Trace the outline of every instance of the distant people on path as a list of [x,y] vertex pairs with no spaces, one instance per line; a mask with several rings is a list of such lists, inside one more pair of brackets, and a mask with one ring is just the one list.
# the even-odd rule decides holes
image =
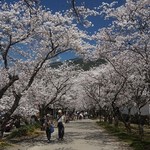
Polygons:
[[51,130],[50,129],[53,124],[52,116],[49,114],[47,114],[46,117],[44,124],[44,127],[45,129],[48,142],[49,144],[51,137]]
[[83,119],[84,117],[82,111],[79,115],[79,120]]
[[59,110],[58,113],[58,120],[57,118],[58,125],[57,123],[58,131],[58,140],[63,140],[65,127],[64,124],[65,126],[65,116],[62,111],[63,110]]
[[76,114],[76,118],[77,120],[88,119],[89,117],[89,115],[87,111],[79,111],[81,112],[77,111]]

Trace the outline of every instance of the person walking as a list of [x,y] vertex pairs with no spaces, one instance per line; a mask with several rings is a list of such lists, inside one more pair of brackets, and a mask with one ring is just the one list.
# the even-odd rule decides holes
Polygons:
[[51,133],[50,128],[52,124],[53,126],[52,116],[49,114],[47,114],[46,117],[44,124],[45,129],[48,142],[49,143],[50,143],[51,135]]
[[58,122],[57,120],[58,124],[57,126],[58,128],[58,140],[63,140],[65,127],[64,124],[65,126],[65,114],[64,116],[62,110],[59,110],[58,113]]

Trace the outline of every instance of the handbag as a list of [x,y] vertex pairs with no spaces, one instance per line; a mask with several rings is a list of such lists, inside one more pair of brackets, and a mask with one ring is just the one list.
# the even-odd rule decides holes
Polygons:
[[50,133],[53,133],[54,131],[54,125],[51,124],[50,127]]

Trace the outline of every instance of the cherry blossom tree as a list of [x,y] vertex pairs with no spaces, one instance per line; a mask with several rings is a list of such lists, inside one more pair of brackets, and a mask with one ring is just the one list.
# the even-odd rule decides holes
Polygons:
[[135,106],[133,107],[137,109],[137,117],[139,130],[139,134],[141,137],[141,139],[144,131],[143,130],[144,119],[143,121],[141,114],[141,110],[145,105],[149,103],[150,99],[149,98],[149,92],[147,88],[147,85],[145,83],[145,76],[143,72],[142,73],[142,69],[139,69],[140,65],[138,65],[138,69],[136,66],[134,66],[133,71],[130,77],[127,82],[127,87],[125,93],[128,93],[129,96],[128,97],[130,101],[127,102],[130,104],[131,104],[129,108],[129,111],[133,106]]
[[2,76],[1,75],[0,80],[2,83],[0,89],[0,95],[1,101],[0,105],[6,104],[8,101],[9,105],[9,108],[7,108],[7,111],[3,117],[2,124],[2,133],[6,123],[19,105],[21,104],[21,99],[26,93],[30,88],[34,81],[38,73],[44,65],[46,63],[51,61],[51,59],[57,56],[61,53],[73,49],[80,53],[84,54],[88,49],[94,48],[87,42],[91,38],[83,31],[79,30],[76,24],[73,23],[73,19],[68,17],[67,15],[56,12],[57,13],[53,14],[49,11],[45,10],[41,7],[36,8],[32,7],[32,9],[25,4],[22,0],[18,2],[13,4],[1,3],[0,18],[1,16],[0,23],[1,27],[0,36],[0,42],[1,47],[0,52],[0,69]]
[[95,9],[97,8],[91,8],[93,9],[88,8],[85,4],[84,1],[82,2],[74,0],[68,0],[68,5],[70,5],[70,9],[67,11],[69,16],[73,17],[73,19],[74,17],[76,21],[82,25],[88,28],[89,27],[95,25],[90,21],[89,21],[88,17],[91,16],[95,16],[99,15],[99,12]]
[[[97,41],[97,49],[94,53],[94,57],[101,57],[106,59],[113,67],[117,74],[121,77],[124,84],[122,86],[121,91],[119,90],[117,95],[122,91],[126,92],[125,91],[124,87],[127,83],[127,80],[132,77],[135,77],[136,81],[138,81],[137,85],[140,86],[135,90],[139,92],[137,92],[138,98],[134,96],[135,100],[139,102],[141,107],[148,102],[146,100],[149,96],[150,84],[149,80],[150,74],[150,64],[149,60],[150,55],[149,46],[150,46],[149,41],[149,4],[148,0],[143,0],[145,1],[139,0],[136,1],[132,0],[127,0],[125,4],[121,6],[116,8],[111,4],[103,3],[103,6],[99,8],[102,9],[101,14],[105,14],[106,19],[113,18],[112,24],[108,27],[100,29],[98,33],[93,36]],[[126,59],[127,64],[131,64],[127,66],[129,66],[128,71],[122,71],[123,64],[119,66],[117,62],[121,63],[120,62],[122,58],[122,62]],[[133,69],[134,72],[129,71],[129,68]],[[132,78],[132,79],[134,83],[134,78]],[[120,57],[121,59],[117,59]],[[113,103],[113,107],[115,106]],[[137,69],[132,68],[134,67]],[[142,96],[139,95],[142,94]]]
[[[44,116],[46,113],[47,108],[52,105],[59,105],[56,107],[64,107],[68,106],[66,104],[69,100],[70,90],[71,90],[74,83],[73,84],[73,79],[78,75],[79,71],[78,71],[76,66],[69,65],[66,63],[65,63],[57,68],[52,68],[47,66],[46,68],[42,68],[40,72],[38,74],[35,81],[34,82],[30,88],[30,89],[28,92],[26,99],[29,99],[30,104],[31,102],[33,103],[29,105],[33,105],[32,107],[40,110],[40,117],[44,117]],[[27,103],[27,101],[24,101],[24,103]],[[38,104],[39,108],[37,106]],[[36,106],[34,105],[37,104]]]
[[[138,105],[138,110],[139,110],[149,102],[149,95],[145,83],[145,79],[143,73],[138,71],[141,71],[140,67],[142,66],[142,64],[140,65],[140,61],[139,59],[138,63],[130,53],[122,52],[121,54],[114,56],[110,63],[108,63],[104,65],[100,65],[99,67],[93,68],[89,71],[83,73],[83,77],[79,79],[82,85],[83,90],[85,94],[86,99],[82,98],[85,102],[92,106],[93,105],[97,106],[101,109],[102,108],[105,113],[105,120],[107,120],[108,119],[111,123],[112,118],[107,116],[109,116],[113,115],[116,127],[118,124],[119,119],[123,122],[128,132],[131,132],[131,129],[129,121],[124,118],[123,113],[122,115],[123,109],[127,108],[131,109],[138,101],[137,107]],[[135,82],[136,86],[134,87]],[[140,114],[139,117],[140,119]]]
[[102,57],[103,57],[109,61],[114,58],[115,55],[119,55],[121,53],[125,51],[129,53],[134,56],[135,60],[140,60],[141,64],[143,64],[143,72],[145,72],[145,80],[148,87],[149,85],[149,59],[149,54],[150,56],[149,47],[149,6],[148,8],[149,3],[148,0],[143,0],[145,1],[139,0],[136,1],[132,0],[127,0],[125,4],[124,5],[117,8],[113,8],[113,6],[105,3],[103,5],[103,11],[100,13],[105,13],[107,18],[113,17],[114,19],[111,26],[107,28],[100,29],[95,38],[98,42],[97,46],[97,50],[96,54]]

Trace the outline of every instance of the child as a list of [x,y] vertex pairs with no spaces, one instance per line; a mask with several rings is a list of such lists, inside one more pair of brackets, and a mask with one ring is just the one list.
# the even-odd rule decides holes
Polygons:
[[52,123],[52,118],[49,113],[48,115],[47,113],[44,125],[45,127],[46,134],[48,141],[49,144],[50,142],[51,137],[50,126],[51,126],[53,122]]

